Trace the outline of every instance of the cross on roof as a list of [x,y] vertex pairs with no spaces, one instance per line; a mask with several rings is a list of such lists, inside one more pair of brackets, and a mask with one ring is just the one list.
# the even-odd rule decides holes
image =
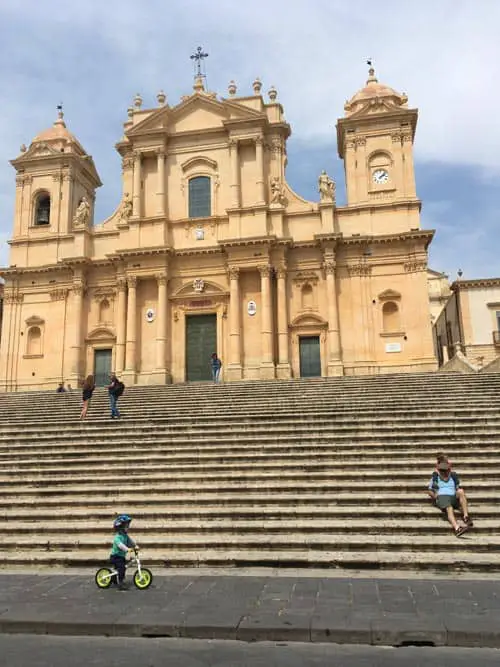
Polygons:
[[194,60],[196,64],[196,76],[203,76],[201,68],[202,61],[210,54],[203,52],[202,47],[199,46],[194,54],[190,56],[190,59]]

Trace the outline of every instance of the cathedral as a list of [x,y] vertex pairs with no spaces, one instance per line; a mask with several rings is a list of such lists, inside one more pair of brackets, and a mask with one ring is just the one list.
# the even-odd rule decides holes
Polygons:
[[135,97],[116,148],[122,159],[122,197],[114,213],[107,220],[94,220],[95,196],[101,182],[94,161],[67,126],[61,109],[53,126],[37,135],[11,163],[16,171],[16,193],[9,266],[1,271],[5,283],[0,362],[0,388],[4,391],[55,388],[61,380],[75,387],[87,374],[94,374],[98,385],[106,384],[112,370],[128,385],[210,380],[210,357],[215,351],[223,361],[223,381],[372,374],[434,370],[437,366],[433,348],[427,284],[427,253],[434,231],[420,229],[420,202],[416,193],[413,152],[418,111],[409,107],[407,97],[380,83],[371,67],[366,85],[347,101],[337,125],[338,153],[345,167],[346,206],[336,205],[336,185],[325,171],[318,175],[318,201],[305,201],[286,182],[287,140],[291,132],[275,87],[264,93],[259,78],[241,95],[232,81],[224,98],[206,90],[203,75],[195,78],[192,92],[171,106],[161,91],[155,108],[144,108],[140,94]]

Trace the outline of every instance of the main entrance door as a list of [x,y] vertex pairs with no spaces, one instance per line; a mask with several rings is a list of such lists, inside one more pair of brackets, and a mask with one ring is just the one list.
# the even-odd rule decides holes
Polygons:
[[186,317],[186,381],[202,381],[211,380],[211,355],[217,351],[217,317],[214,313],[209,315],[191,315]]
[[300,377],[321,377],[321,365],[320,342],[319,336],[307,336],[299,338],[300,364]]
[[94,378],[97,386],[104,386],[109,384],[109,377],[111,372],[112,358],[112,349],[96,349],[94,352]]

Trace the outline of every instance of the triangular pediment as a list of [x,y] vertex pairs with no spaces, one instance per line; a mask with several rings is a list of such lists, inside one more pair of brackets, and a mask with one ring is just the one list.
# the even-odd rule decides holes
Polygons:
[[401,107],[383,98],[373,98],[366,101],[366,103],[360,108],[351,114],[349,114],[349,119],[353,119],[362,117],[395,112],[396,111],[401,111]]
[[217,128],[223,128],[225,122],[233,120],[260,120],[264,117],[261,113],[235,102],[225,100],[220,101],[208,96],[200,94],[194,94],[176,106],[171,108],[166,107],[158,109],[141,122],[127,132],[127,136],[131,137],[150,132],[166,130],[170,133]]
[[26,159],[41,157],[52,156],[60,156],[61,154],[60,150],[57,150],[45,143],[41,142],[42,143],[35,143],[30,146],[28,150],[18,157],[16,161],[21,162]]

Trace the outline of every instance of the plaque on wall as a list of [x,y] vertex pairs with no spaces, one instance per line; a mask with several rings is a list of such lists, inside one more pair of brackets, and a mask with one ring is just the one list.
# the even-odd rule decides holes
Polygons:
[[388,343],[385,345],[385,349],[386,353],[396,353],[401,352],[401,343]]
[[247,305],[247,309],[248,315],[253,316],[256,314],[257,310],[257,306],[255,301],[251,300],[252,301],[249,301]]
[[155,317],[155,313],[154,309],[150,308],[146,311],[146,321],[150,323],[154,321]]

